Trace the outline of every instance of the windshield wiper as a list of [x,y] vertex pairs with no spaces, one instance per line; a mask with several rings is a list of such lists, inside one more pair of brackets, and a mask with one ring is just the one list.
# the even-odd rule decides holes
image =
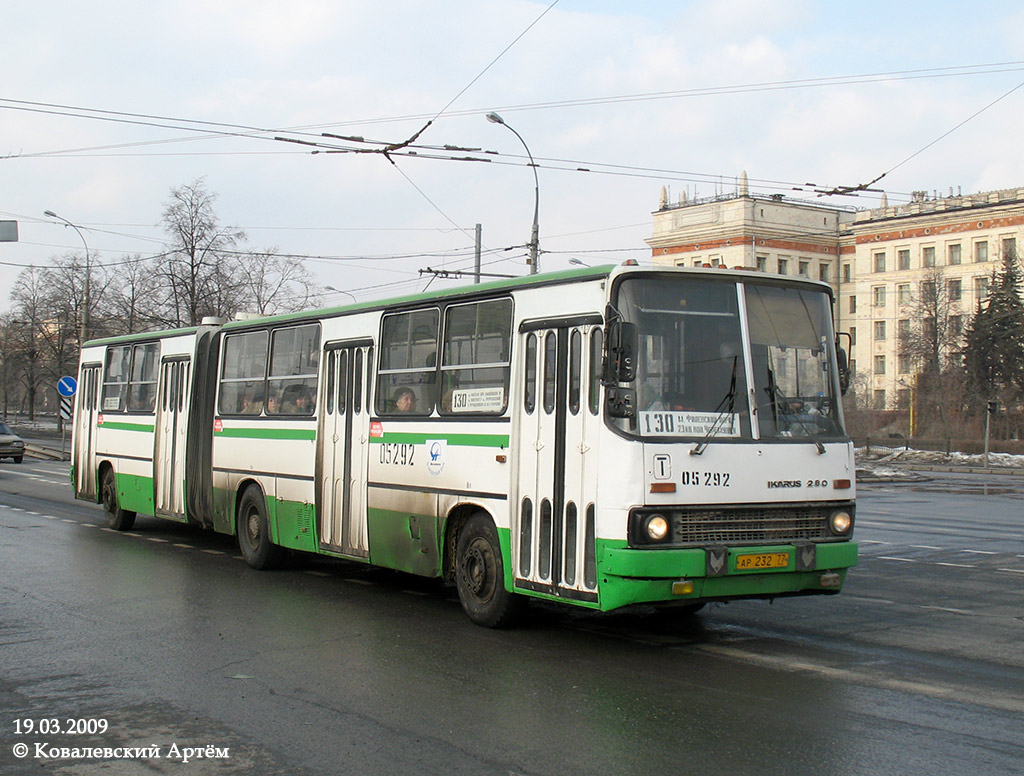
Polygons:
[[699,443],[690,450],[690,455],[701,455],[712,438],[717,435],[719,428],[723,425],[726,414],[723,410],[727,409],[730,418],[734,418],[734,407],[736,394],[737,368],[738,356],[734,356],[729,389],[717,406],[715,410],[718,416],[711,427]]

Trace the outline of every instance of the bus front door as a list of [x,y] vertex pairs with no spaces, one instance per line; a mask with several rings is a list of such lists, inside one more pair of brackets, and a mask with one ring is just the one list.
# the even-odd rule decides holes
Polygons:
[[73,458],[76,496],[80,498],[96,500],[96,464],[94,455],[97,429],[100,364],[84,364],[81,369],[78,386],[77,407],[73,422]]
[[322,362],[325,366],[320,408],[321,426],[318,434],[317,479],[317,511],[319,545],[321,549],[359,558],[368,557],[366,497],[367,455],[370,411],[368,375],[373,345],[368,341],[326,344]]
[[186,521],[185,496],[185,471],[187,425],[190,391],[188,391],[191,363],[188,357],[166,358],[161,364],[155,413],[154,467],[153,477],[155,514],[160,517],[182,521]]
[[596,442],[600,417],[588,407],[587,391],[594,383],[589,380],[592,332],[601,332],[588,318],[576,325],[562,321],[546,326],[540,321],[521,333],[520,352],[523,381],[519,417],[519,467],[518,500],[512,515],[512,557],[516,587],[582,601],[597,602],[597,583],[595,569],[595,503],[597,484]]

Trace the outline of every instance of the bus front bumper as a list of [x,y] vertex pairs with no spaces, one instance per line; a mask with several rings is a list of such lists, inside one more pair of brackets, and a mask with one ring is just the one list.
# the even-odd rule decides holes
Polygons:
[[695,603],[700,601],[779,597],[793,595],[836,594],[842,589],[847,569],[857,564],[857,545],[849,541],[812,544],[676,549],[635,549],[624,547],[608,547],[602,552],[599,570],[602,576],[600,608],[606,610],[642,603]]

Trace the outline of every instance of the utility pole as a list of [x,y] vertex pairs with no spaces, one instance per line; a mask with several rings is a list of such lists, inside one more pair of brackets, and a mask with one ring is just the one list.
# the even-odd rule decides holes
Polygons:
[[475,252],[474,275],[474,283],[479,285],[481,276],[481,253],[482,231],[482,225],[478,222],[475,226]]
[[534,174],[535,182],[535,203],[531,235],[529,246],[530,252],[530,274],[537,274],[539,270],[539,226],[538,222],[539,210],[539,180],[537,172],[537,166],[525,141],[517,131],[505,122],[501,116],[494,112],[486,113],[486,119],[490,122],[504,126],[516,135],[526,151]]

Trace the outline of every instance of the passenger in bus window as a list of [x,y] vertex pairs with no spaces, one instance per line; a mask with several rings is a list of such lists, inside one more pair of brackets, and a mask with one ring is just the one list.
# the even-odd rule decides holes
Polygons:
[[396,412],[407,413],[415,412],[416,406],[416,399],[415,394],[411,388],[407,387],[400,387],[395,392],[393,400]]
[[312,413],[312,403],[310,395],[306,387],[301,385],[291,385],[286,389],[282,409],[281,411],[286,414],[308,415]]
[[251,392],[246,394],[243,400],[242,406],[240,410],[242,414],[251,414],[255,415],[260,413],[263,407],[263,399],[262,394],[253,395]]
[[276,393],[272,392],[267,396],[266,407],[266,413],[269,415],[281,413],[281,404],[279,396]]

